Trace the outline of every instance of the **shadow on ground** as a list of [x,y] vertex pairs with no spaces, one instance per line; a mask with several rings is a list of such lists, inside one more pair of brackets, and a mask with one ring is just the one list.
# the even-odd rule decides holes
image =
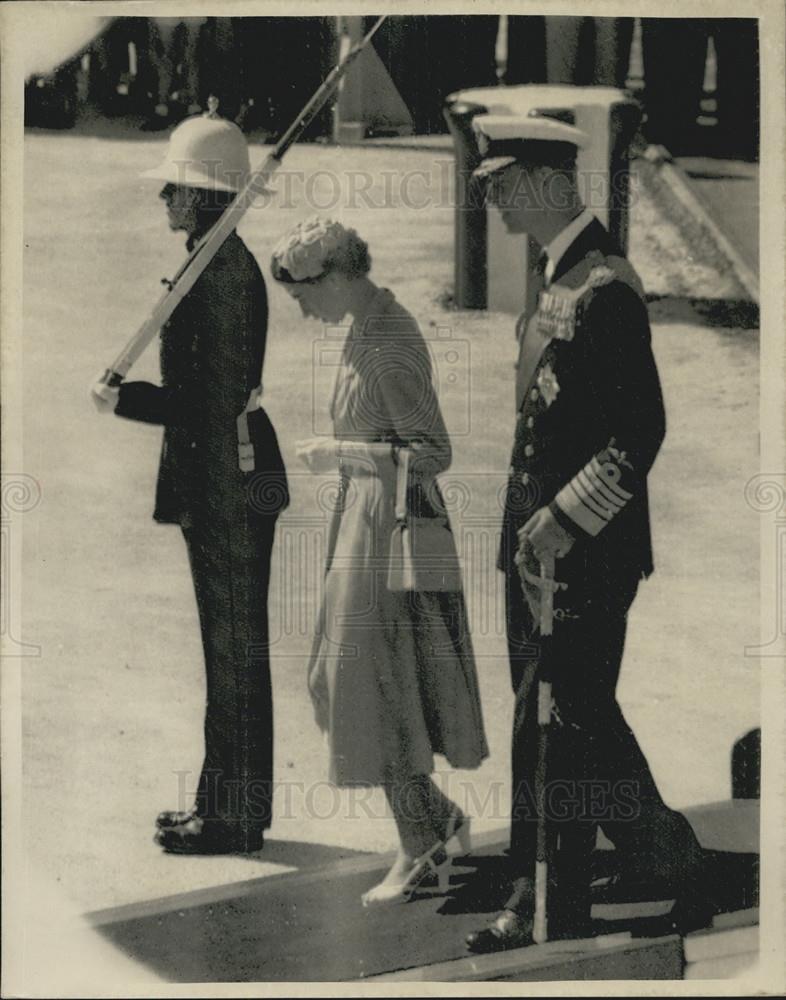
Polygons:
[[263,851],[251,856],[271,863],[292,866],[302,869],[307,869],[350,858],[375,857],[372,853],[311,842],[299,841],[266,839]]
[[721,330],[759,331],[759,306],[749,300],[739,299],[701,298],[697,297],[648,294],[647,299],[650,320],[654,323],[695,323],[698,317],[708,326]]

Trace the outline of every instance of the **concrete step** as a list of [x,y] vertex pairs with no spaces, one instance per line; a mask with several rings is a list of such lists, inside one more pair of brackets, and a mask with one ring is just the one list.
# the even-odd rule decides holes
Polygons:
[[[506,829],[476,839],[472,855],[455,860],[446,896],[423,890],[409,904],[365,909],[360,904],[361,894],[379,880],[393,858],[386,856],[364,856],[322,866],[98,912],[90,915],[91,924],[122,950],[173,982],[270,981],[347,981],[390,975],[414,979],[500,979],[519,980],[681,978],[683,959],[680,938],[667,937],[670,902],[656,885],[641,885],[593,905],[594,937],[586,941],[554,942],[497,956],[469,958],[463,941],[467,933],[485,925],[503,904],[509,890]],[[744,908],[755,893],[755,868],[747,851],[757,844],[758,803],[728,802],[685,811],[706,849],[716,850],[730,911]],[[741,917],[717,930],[738,934]]]
[[674,980],[682,977],[683,969],[681,940],[677,935],[653,940],[633,940],[628,933],[572,942],[554,942],[504,953],[466,958],[374,977],[373,982],[522,981],[628,980]]

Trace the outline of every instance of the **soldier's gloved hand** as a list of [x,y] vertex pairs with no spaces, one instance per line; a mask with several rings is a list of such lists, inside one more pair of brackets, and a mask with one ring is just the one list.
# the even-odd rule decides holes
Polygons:
[[99,395],[93,387],[91,390],[91,398],[98,412],[103,413],[113,413],[118,405],[119,395],[119,387],[108,387],[103,387],[103,395]]
[[337,443],[335,439],[329,438],[313,438],[296,442],[296,454],[307,466],[312,473],[318,474],[335,470],[337,463]]
[[575,540],[562,526],[556,519],[548,507],[542,507],[517,531],[519,542],[522,547],[527,543],[531,546],[535,557],[539,562],[549,555],[555,558],[562,558],[569,552],[573,545]]

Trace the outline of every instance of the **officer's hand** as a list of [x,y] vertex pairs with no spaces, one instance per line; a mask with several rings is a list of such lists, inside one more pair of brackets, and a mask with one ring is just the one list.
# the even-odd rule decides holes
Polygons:
[[296,454],[306,465],[312,473],[318,474],[335,470],[337,463],[337,443],[334,439],[324,438],[313,438],[296,442]]
[[103,413],[114,413],[118,403],[119,397],[119,387],[102,386],[102,395],[99,395],[94,386],[91,390],[91,398],[98,412]]
[[518,531],[519,544],[523,547],[529,542],[536,558],[541,561],[549,555],[555,558],[562,558],[569,552],[575,540],[558,522],[548,507],[541,507]]

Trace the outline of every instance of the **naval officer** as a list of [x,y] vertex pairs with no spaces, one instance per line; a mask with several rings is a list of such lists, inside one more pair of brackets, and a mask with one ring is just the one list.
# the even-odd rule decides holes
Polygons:
[[554,598],[552,743],[545,796],[554,891],[550,894],[549,936],[574,937],[589,933],[591,857],[599,826],[615,847],[629,877],[660,875],[676,891],[675,920],[702,922],[703,852],[685,818],[664,804],[643,754],[614,696],[623,654],[628,612],[640,585],[653,571],[646,479],[665,434],[664,408],[641,281],[603,226],[579,200],[576,154],[588,137],[569,122],[551,118],[482,115],[473,120],[483,160],[475,173],[483,178],[509,232],[530,234],[544,250],[533,278],[541,284],[532,311],[519,319],[515,432],[503,520],[500,566],[506,577],[506,622],[515,707],[512,747],[513,791],[510,851],[516,877],[506,907],[493,923],[466,938],[472,952],[495,951],[532,942],[537,810],[533,795],[537,740],[539,562],[553,556],[560,588]]

